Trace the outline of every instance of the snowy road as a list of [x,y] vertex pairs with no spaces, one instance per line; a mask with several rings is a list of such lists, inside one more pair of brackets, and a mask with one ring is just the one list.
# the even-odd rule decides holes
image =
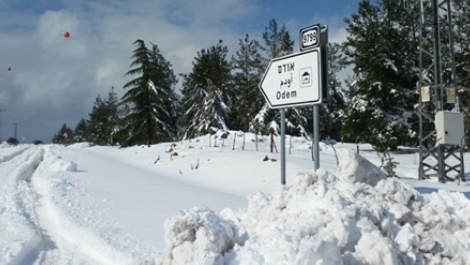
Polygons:
[[[177,144],[178,157],[169,156],[168,149],[176,146],[165,143],[149,147],[138,146],[125,148],[91,146],[80,144],[65,147],[57,145],[22,145],[14,147],[0,144],[0,265],[47,265],[51,264],[94,265],[122,264],[151,265],[170,260],[175,264],[205,264],[200,260],[227,252],[226,246],[237,244],[225,257],[237,264],[294,264],[299,258],[314,261],[320,258],[327,264],[336,264],[340,258],[346,264],[428,264],[450,264],[454,262],[470,260],[470,230],[468,226],[470,218],[470,205],[462,193],[451,193],[440,189],[454,189],[469,193],[470,185],[466,182],[458,186],[413,180],[410,186],[403,187],[397,179],[389,179],[376,187],[350,182],[351,172],[340,178],[325,172],[336,172],[335,152],[325,146],[321,153],[325,170],[316,182],[304,173],[296,177],[296,172],[307,172],[311,166],[308,145],[299,139],[288,160],[288,182],[294,182],[292,187],[279,187],[279,164],[274,161],[264,161],[263,157],[278,158],[277,154],[255,151],[254,143],[246,149],[227,147],[208,147],[207,137]],[[399,174],[412,178],[411,170],[417,172],[414,156],[397,155]],[[412,188],[429,187],[440,190],[436,193],[419,195]],[[346,165],[357,165],[356,160],[348,157],[340,160]],[[377,155],[371,152],[363,152],[372,161],[379,161]],[[386,257],[388,262],[376,261],[376,257]],[[375,249],[369,242],[382,242]],[[269,192],[264,194],[256,192],[244,197],[250,191]],[[330,242],[327,249],[319,242]]]
[[[36,210],[37,195],[32,191],[31,180],[35,170],[41,162],[43,158],[44,150],[38,147],[10,147],[3,152],[0,161],[0,179],[1,183],[0,190],[0,234],[4,235],[1,240],[7,240],[11,243],[8,247],[1,249],[0,263],[3,264],[11,260],[12,264],[32,264],[31,260],[35,259],[35,255],[44,245],[41,239],[41,230],[38,221]],[[7,225],[13,221],[15,222],[15,226]]]
[[[35,146],[27,147],[11,147],[2,152],[0,167],[0,234],[3,235],[0,240],[7,240],[10,244],[1,244],[8,247],[0,249],[0,264],[22,265],[27,264],[83,264],[107,264],[126,263],[126,258],[118,255],[108,255],[109,251],[103,248],[104,244],[97,238],[89,236],[57,210],[51,200],[47,184],[42,176],[52,176],[56,167],[52,166],[60,160],[47,148]],[[15,226],[7,224],[15,221]],[[98,244],[100,248],[94,248]]]
[[141,264],[154,264],[159,260],[164,246],[162,229],[165,219],[179,209],[184,209],[204,204],[219,211],[226,207],[243,207],[246,202],[244,198],[190,185],[176,180],[161,172],[157,173],[128,164],[105,152],[98,152],[90,149],[74,148],[52,145],[35,146],[27,145],[13,147],[0,144],[0,264],[25,265],[71,264],[76,265]]

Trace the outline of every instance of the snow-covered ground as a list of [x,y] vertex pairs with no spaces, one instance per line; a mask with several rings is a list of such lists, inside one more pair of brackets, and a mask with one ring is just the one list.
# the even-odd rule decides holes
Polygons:
[[302,138],[287,139],[287,186],[281,186],[279,153],[269,153],[267,136],[260,137],[257,152],[254,135],[246,134],[244,151],[242,147],[243,135],[232,133],[224,143],[206,136],[189,141],[126,148],[110,147],[91,147],[86,144],[76,144],[71,146],[45,145],[0,146],[0,264],[280,264],[470,264],[470,204],[465,195],[470,194],[470,187],[467,183],[442,185],[433,181],[417,181],[418,153],[393,154],[394,161],[399,163],[396,170],[401,179],[387,179],[373,164],[380,165],[380,157],[366,145],[360,145],[360,156],[355,152],[356,144],[335,144],[339,167],[332,146],[321,143],[320,170],[314,172],[309,141]]

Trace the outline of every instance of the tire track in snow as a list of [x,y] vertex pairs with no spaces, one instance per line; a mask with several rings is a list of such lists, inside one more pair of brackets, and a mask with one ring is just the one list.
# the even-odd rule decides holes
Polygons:
[[0,230],[8,236],[15,241],[10,248],[2,251],[5,257],[0,257],[0,261],[9,257],[14,257],[13,264],[15,259],[22,254],[24,249],[32,246],[31,242],[38,242],[37,238],[34,236],[37,229],[37,218],[34,211],[36,198],[31,193],[29,182],[32,175],[43,159],[44,150],[40,147],[34,146],[15,151],[2,157],[2,162],[9,162],[7,163],[0,163],[0,172],[2,172],[2,186],[0,190],[3,210],[0,211],[0,222],[8,220],[16,223],[11,227],[5,227]]
[[54,239],[50,235],[49,229],[50,229],[49,219],[44,211],[45,199],[43,195],[38,191],[33,179],[36,175],[37,170],[44,161],[45,153],[45,149],[41,148],[36,152],[23,164],[15,170],[14,175],[18,176],[27,183],[28,189],[33,195],[34,201],[30,201],[34,210],[34,215],[33,221],[36,232],[32,238],[27,242],[16,256],[9,264],[12,265],[22,265],[61,264],[86,264],[86,263],[78,261],[74,258],[63,258]]
[[47,149],[43,155],[43,161],[30,176],[30,187],[38,199],[35,210],[38,221],[38,232],[37,236],[31,240],[29,245],[24,248],[22,255],[19,255],[12,265],[35,264],[33,265],[60,264],[91,264],[96,265],[100,264],[104,265],[113,264],[133,264],[127,257],[123,257],[100,239],[85,229],[80,227],[72,221],[67,218],[55,205],[51,197],[49,190],[50,179],[61,175],[54,175],[58,172],[52,172],[49,168],[54,167],[54,163],[60,162],[64,162],[59,156],[55,155],[51,149]]
[[4,163],[9,161],[20,155],[26,151],[27,149],[28,151],[28,147],[24,147],[17,150],[11,151],[11,153],[3,154],[5,155],[0,156],[0,163]]

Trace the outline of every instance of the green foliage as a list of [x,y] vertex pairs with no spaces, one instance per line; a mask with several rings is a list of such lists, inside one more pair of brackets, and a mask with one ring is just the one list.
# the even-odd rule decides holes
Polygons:
[[[107,98],[103,100],[99,94],[95,99],[95,101],[89,116],[89,120],[82,119],[77,123],[73,132],[73,139],[70,141],[77,142],[89,142],[98,145],[105,145],[114,144],[118,141],[115,137],[115,133],[119,126],[124,107],[120,105],[114,86],[109,90]],[[63,134],[56,135],[55,138],[60,142],[62,141],[61,136]]]
[[349,87],[349,93],[350,101],[345,111],[343,122],[343,132],[346,137],[355,138],[370,143],[377,149],[396,149],[399,144],[416,144],[417,118],[415,114],[414,106],[418,101],[416,90],[416,84],[418,77],[416,62],[418,55],[416,48],[418,44],[414,41],[416,33],[414,16],[405,12],[391,0],[381,0],[374,4],[366,0],[360,2],[358,12],[352,15],[352,19],[345,19],[349,36],[343,44],[348,64],[354,65],[353,71],[355,80]]
[[[324,139],[329,138],[338,140],[341,139],[342,123],[341,117],[343,116],[346,104],[345,99],[345,92],[341,81],[338,74],[344,67],[343,59],[344,60],[340,45],[336,43],[329,43],[328,49],[328,91],[329,95],[328,102],[319,106],[319,131],[320,139]],[[312,105],[307,107],[297,108],[302,112],[302,116],[306,117],[307,125],[302,132],[302,134],[312,136],[313,128],[313,109]]]
[[265,101],[258,87],[265,70],[265,64],[263,63],[263,59],[260,53],[261,45],[255,40],[251,40],[248,34],[246,34],[244,39],[239,39],[239,49],[232,58],[233,86],[235,91],[234,102],[232,108],[232,114],[230,119],[232,123],[232,129],[239,130],[248,131],[255,116],[265,103]]
[[134,60],[131,64],[132,69],[125,74],[128,76],[135,76],[135,78],[124,85],[124,87],[127,91],[123,96],[120,103],[128,108],[128,111],[119,130],[118,134],[124,137],[123,142],[124,145],[136,145],[145,144],[150,145],[159,142],[173,140],[176,136],[176,126],[177,112],[176,95],[173,88],[177,81],[170,64],[161,54],[156,45],[152,43],[152,50],[147,49],[143,40],[138,40],[133,43],[137,46],[132,57]]
[[[468,88],[470,87],[470,27],[468,27],[470,20],[470,13],[467,11],[470,10],[470,1],[464,0],[453,1],[453,9],[455,10],[456,14],[453,20],[455,25],[454,42],[458,48],[455,51],[455,55],[457,75],[457,81],[459,85]],[[460,102],[460,109],[464,114],[464,122],[466,130],[469,130],[470,126],[470,90],[460,90],[458,94]],[[467,146],[468,144],[468,137],[467,139]]]
[[[294,43],[285,25],[280,25],[273,18],[264,29],[261,40],[262,44],[246,35],[239,42],[239,50],[227,61],[228,49],[222,42],[199,51],[194,59],[191,73],[182,74],[181,98],[173,91],[177,81],[170,63],[162,56],[156,44],[147,49],[143,40],[136,40],[130,69],[125,75],[134,78],[124,85],[125,93],[119,102],[113,89],[105,100],[97,96],[88,120],[83,119],[77,124],[72,138],[63,139],[64,131],[72,137],[72,130],[65,127],[54,136],[53,142],[61,143],[67,141],[90,141],[96,144],[121,143],[125,146],[173,141],[178,137],[191,138],[205,134],[210,127],[267,133],[267,124],[280,124],[279,111],[268,108],[258,86],[270,59],[294,52]],[[417,118],[414,107],[418,100],[416,85],[418,78],[418,22],[415,10],[406,11],[393,0],[361,0],[356,13],[346,19],[348,36],[345,42],[340,45],[330,43],[328,48],[329,68],[328,76],[330,97],[328,103],[320,106],[320,136],[346,140],[369,142],[378,150],[393,150],[400,144],[413,145],[417,143]],[[464,10],[469,10],[470,1],[456,0],[452,2],[454,10],[461,15],[455,17],[456,29],[456,56],[460,84],[470,88],[470,26],[470,15]],[[291,135],[308,134],[313,125],[312,106],[286,109],[286,132]],[[462,109],[466,115],[466,124],[470,124],[470,93],[460,93]],[[353,68],[353,76],[349,83],[343,84],[338,75],[347,66]],[[444,61],[444,76],[448,76],[448,62]],[[432,78],[433,69],[429,69],[427,78]],[[425,124],[426,128],[434,124]]]
[[73,134],[74,136],[73,130],[70,128],[64,123],[61,127],[58,133],[55,134],[52,140],[52,143],[57,144],[63,144],[65,145],[74,143]]
[[11,137],[7,139],[7,143],[10,145],[17,145],[19,144],[19,140],[13,137]]
[[89,135],[88,122],[84,119],[82,118],[77,124],[74,131],[75,133],[74,138],[75,136],[75,141],[80,142],[90,141],[91,139],[91,137]]
[[222,129],[228,129],[227,123],[227,119],[233,100],[232,78],[230,64],[227,59],[228,49],[220,40],[218,44],[206,49],[201,50],[194,59],[192,72],[187,75],[183,75],[182,104],[183,112],[181,123],[184,138],[191,138],[205,134],[210,127],[214,127]]
[[271,19],[268,25],[262,35],[265,46],[264,50],[265,50],[270,58],[274,58],[290,54],[293,52],[294,43],[291,39],[290,35],[284,23],[279,29],[276,19]]
[[319,129],[321,138],[325,138],[329,137],[337,140],[341,138],[342,122],[340,118],[344,111],[345,105],[344,92],[342,87],[342,83],[337,74],[344,68],[343,59],[340,45],[336,43],[330,43],[328,49],[328,88],[329,94],[328,103],[321,105],[320,112],[320,122],[321,126]]
[[119,121],[118,112],[118,101],[116,93],[113,86],[106,100],[102,100],[101,96],[96,97],[94,105],[87,121],[82,120],[77,126],[78,131],[74,132],[80,134],[76,139],[78,138],[89,141],[94,144],[99,145],[107,145],[112,144],[111,135],[117,127]]
[[164,141],[171,141],[175,140],[178,133],[178,129],[177,124],[179,116],[179,98],[175,92],[173,87],[177,84],[177,79],[172,69],[172,65],[163,56],[156,45],[152,44],[152,49],[150,52],[150,62],[153,69],[151,72],[151,79],[153,83],[155,91],[154,91],[157,95],[156,101],[152,103],[154,110],[154,118],[158,120],[157,127],[156,136],[159,142]]
[[41,140],[34,140],[33,144],[35,145],[39,145],[43,144],[43,141]]

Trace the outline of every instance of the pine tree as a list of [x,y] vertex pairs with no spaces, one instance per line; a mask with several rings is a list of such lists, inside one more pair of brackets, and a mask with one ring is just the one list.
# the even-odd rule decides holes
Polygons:
[[[453,4],[453,10],[455,10],[455,16],[452,18],[455,26],[454,41],[456,47],[455,50],[455,55],[457,75],[457,80],[458,85],[468,88],[470,87],[470,29],[468,26],[470,22],[470,1],[466,0],[456,0],[452,2]],[[470,93],[467,91],[459,91],[458,95],[460,102],[460,110],[465,114],[465,128],[470,128]]]
[[97,145],[107,145],[109,142],[109,138],[112,131],[110,128],[111,127],[109,122],[110,118],[110,111],[106,103],[102,99],[99,94],[95,99],[95,101],[92,110],[89,115],[87,130],[90,142]]
[[458,81],[465,87],[470,87],[470,29],[468,26],[470,22],[470,12],[468,12],[470,9],[470,1],[466,0],[455,0],[453,5],[455,12],[455,16],[453,19],[455,26],[456,30],[454,34],[454,42],[458,45],[459,49],[455,49],[458,72]]
[[236,94],[232,111],[231,120],[233,124],[233,130],[239,130],[248,131],[253,120],[258,111],[263,107],[265,101],[258,87],[265,68],[261,54],[259,53],[260,45],[256,40],[250,40],[249,36],[247,33],[244,39],[239,39],[239,49],[232,58],[232,65],[234,74],[233,85]]
[[225,130],[228,129],[227,119],[233,99],[233,92],[231,86],[232,79],[230,71],[230,64],[227,59],[228,49],[220,40],[218,44],[207,49],[202,49],[194,59],[192,73],[183,76],[182,103],[182,107],[183,113],[181,123],[183,130],[183,139],[191,138],[205,134],[210,127],[214,127]]
[[174,88],[177,82],[177,79],[172,69],[171,63],[165,59],[159,50],[157,45],[153,44],[150,53],[150,62],[153,67],[151,74],[151,86],[157,96],[156,101],[152,104],[155,111],[154,118],[156,119],[158,128],[155,136],[161,141],[171,141],[175,140],[178,133],[177,121],[178,117],[179,99],[175,92]]
[[397,5],[394,0],[382,0],[372,3],[367,0],[362,0],[359,5],[358,12],[346,19],[348,36],[347,40],[343,43],[348,63],[354,65],[354,81],[349,88],[349,94],[350,100],[343,120],[344,124],[343,131],[347,137],[357,137],[361,140],[370,143],[377,149],[395,149],[400,144],[416,144],[416,118],[414,106],[418,101],[416,90],[416,83],[419,77],[417,72],[416,61],[418,57],[414,23],[413,14],[404,12],[401,6]]
[[77,124],[74,130],[75,134],[74,136],[74,140],[77,142],[84,142],[89,141],[90,138],[88,134],[88,124],[86,120],[82,118]]
[[111,138],[112,136],[119,127],[120,120],[121,118],[119,114],[120,110],[119,101],[114,87],[112,87],[108,93],[108,96],[104,101],[99,94],[95,99],[94,105],[89,115],[89,119],[87,120],[82,119],[76,126],[76,133],[75,137],[80,141],[89,141],[94,144],[101,145],[107,145],[113,142]]
[[52,143],[57,144],[70,144],[74,143],[73,137],[74,133],[72,129],[70,128],[64,123],[61,127],[59,131],[53,136]]
[[342,83],[337,74],[344,68],[341,47],[338,43],[330,43],[328,50],[328,84],[329,98],[327,103],[321,106],[320,117],[321,123],[320,134],[335,139],[340,139],[341,135],[342,125],[340,118],[344,112],[345,105],[346,105]]
[[274,58],[290,54],[293,52],[294,41],[291,40],[290,35],[284,23],[279,29],[276,19],[271,19],[268,25],[262,35],[265,46],[264,50],[265,50],[270,58]]
[[109,117],[108,128],[111,134],[111,132],[116,130],[117,129],[120,122],[122,111],[119,103],[119,99],[114,87],[111,87],[111,89],[108,93],[108,96],[106,100],[105,99],[105,104],[107,108],[109,113]]
[[133,43],[137,46],[132,57],[134,60],[131,64],[132,69],[127,72],[125,76],[138,76],[124,85],[124,87],[127,91],[123,96],[120,103],[129,107],[129,111],[124,118],[123,126],[119,135],[127,134],[124,140],[124,145],[144,144],[150,145],[156,143],[173,139],[174,135],[175,125],[173,124],[175,112],[171,107],[175,98],[172,91],[176,79],[171,68],[171,64],[165,60],[159,51],[156,45],[153,45],[152,50],[148,50],[143,40],[137,40]]

